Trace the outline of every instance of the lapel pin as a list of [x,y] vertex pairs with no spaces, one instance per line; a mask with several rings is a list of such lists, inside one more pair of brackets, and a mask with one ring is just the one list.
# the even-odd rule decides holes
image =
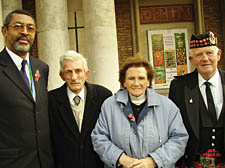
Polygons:
[[191,99],[190,98],[189,103],[193,103],[193,100]]
[[35,82],[39,82],[38,81],[41,76],[39,69],[37,69],[34,75],[35,77]]

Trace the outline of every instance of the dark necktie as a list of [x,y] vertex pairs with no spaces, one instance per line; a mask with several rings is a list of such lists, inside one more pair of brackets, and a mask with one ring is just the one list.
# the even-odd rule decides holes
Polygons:
[[78,106],[80,102],[81,98],[79,96],[75,96],[74,101],[76,106]]
[[208,111],[211,117],[213,124],[215,125],[217,121],[216,112],[215,105],[213,99],[213,98],[210,87],[211,84],[212,83],[208,82],[203,83],[206,85],[206,94],[208,106]]
[[29,80],[26,73],[25,68],[26,63],[27,65],[27,61],[23,59],[22,63],[20,64],[22,64],[22,68],[21,68],[20,72],[25,82],[30,89]]

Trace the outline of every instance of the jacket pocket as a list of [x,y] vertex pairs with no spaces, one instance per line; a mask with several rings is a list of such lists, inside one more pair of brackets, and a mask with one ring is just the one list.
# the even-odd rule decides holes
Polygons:
[[0,149],[0,157],[1,159],[6,158],[4,159],[10,158],[8,159],[13,158],[17,158],[19,153],[19,149],[13,148],[12,149],[8,148],[6,149]]

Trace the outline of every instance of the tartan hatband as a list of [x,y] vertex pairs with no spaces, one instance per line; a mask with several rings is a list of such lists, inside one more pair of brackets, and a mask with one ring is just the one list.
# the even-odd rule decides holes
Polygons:
[[198,48],[210,46],[216,46],[217,39],[216,39],[215,35],[211,32],[206,32],[208,33],[193,35],[191,36],[190,47],[190,49],[194,48]]

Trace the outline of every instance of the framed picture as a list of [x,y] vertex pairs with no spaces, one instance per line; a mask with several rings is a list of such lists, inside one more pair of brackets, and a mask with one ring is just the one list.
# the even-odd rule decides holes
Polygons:
[[149,59],[155,71],[155,77],[153,83],[153,87],[156,89],[169,88],[169,85],[171,81],[174,77],[175,76],[183,75],[189,72],[190,72],[190,64],[188,58],[188,48],[187,33],[187,29],[172,29],[168,30],[152,30],[147,31],[148,41],[149,55]]

